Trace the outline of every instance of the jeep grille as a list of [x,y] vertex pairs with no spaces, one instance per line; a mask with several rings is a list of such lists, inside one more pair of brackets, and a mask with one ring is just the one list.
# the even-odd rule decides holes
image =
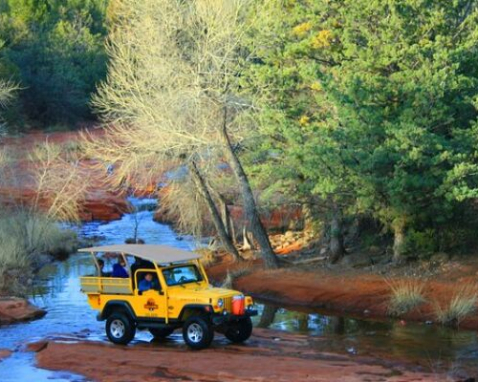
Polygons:
[[224,310],[226,310],[228,312],[232,312],[232,297],[225,297],[227,298],[223,298],[224,304]]

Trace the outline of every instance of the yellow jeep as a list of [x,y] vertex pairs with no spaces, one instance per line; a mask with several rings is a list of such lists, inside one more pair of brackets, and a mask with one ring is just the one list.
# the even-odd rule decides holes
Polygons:
[[[81,287],[93,309],[99,310],[98,320],[102,321],[106,320],[106,333],[110,341],[117,344],[127,344],[134,338],[136,330],[147,329],[154,337],[163,338],[172,334],[174,330],[182,328],[183,337],[187,345],[193,349],[203,349],[211,344],[215,331],[222,333],[231,341],[237,343],[247,340],[252,333],[251,317],[258,314],[253,308],[253,299],[237,291],[212,287],[197,254],[172,247],[160,245],[126,244],[86,248],[79,251],[91,253],[97,269],[97,276],[81,277]],[[101,262],[97,257],[97,253],[103,253],[107,256],[114,256],[128,268],[121,278],[103,273]],[[128,257],[134,257],[135,261],[132,265],[128,263]]]

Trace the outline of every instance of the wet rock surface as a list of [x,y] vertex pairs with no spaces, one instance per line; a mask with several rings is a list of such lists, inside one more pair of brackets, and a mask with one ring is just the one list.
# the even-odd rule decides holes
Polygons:
[[34,306],[24,299],[12,297],[0,297],[0,325],[11,324],[17,322],[26,321],[36,319],[43,317],[47,312],[43,310]]
[[281,381],[434,381],[437,377],[415,367],[400,366],[392,363],[372,358],[325,353],[314,349],[314,344],[308,336],[295,335],[264,329],[255,329],[253,337],[245,344],[235,345],[229,343],[218,335],[210,348],[202,351],[194,351],[187,349],[177,333],[172,338],[158,342],[140,342],[125,346],[117,346],[110,344],[95,342],[76,342],[54,339],[49,341],[46,347],[43,342],[36,356],[39,367],[54,370],[64,370],[80,374],[92,380],[109,382],[118,381]]
[[4,359],[10,356],[11,355],[11,351],[6,349],[0,349],[0,362]]

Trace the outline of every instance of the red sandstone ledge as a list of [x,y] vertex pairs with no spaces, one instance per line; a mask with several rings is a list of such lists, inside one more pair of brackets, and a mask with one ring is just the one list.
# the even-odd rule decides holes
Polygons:
[[38,366],[52,370],[64,370],[83,375],[92,380],[108,382],[119,381],[202,381],[206,382],[271,381],[279,382],[292,381],[307,381],[311,382],[340,381],[348,382],[357,381],[377,381],[404,382],[435,381],[443,376],[373,358],[333,354],[316,351],[307,336],[291,334],[264,329],[255,329],[254,334],[245,345],[233,345],[224,340],[218,335],[210,348],[202,351],[191,351],[180,340],[170,340],[147,343],[141,342],[123,346],[94,342],[69,343],[49,341],[47,346],[37,353]]

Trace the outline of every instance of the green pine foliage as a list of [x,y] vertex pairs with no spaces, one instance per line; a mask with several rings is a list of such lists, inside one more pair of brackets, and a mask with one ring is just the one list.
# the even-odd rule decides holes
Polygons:
[[4,41],[4,48],[0,53],[0,78],[8,78],[19,84],[23,90],[19,94],[19,104],[16,109],[19,114],[24,114],[32,126],[48,126],[58,124],[72,124],[93,118],[89,102],[98,82],[104,79],[106,71],[106,56],[104,46],[106,31],[105,23],[107,0],[0,0],[0,39]]
[[274,161],[293,168],[276,176],[289,178],[294,184],[300,177],[307,186],[305,193],[317,194],[325,200],[335,199],[353,213],[370,215],[381,221],[396,237],[395,253],[399,256],[406,248],[404,237],[409,229],[428,233],[456,221],[456,214],[466,200],[477,196],[477,118],[478,74],[478,14],[476,1],[389,0],[385,1],[355,0],[264,0],[255,8],[256,22],[247,45],[253,58],[243,84],[258,105],[261,131],[265,139],[261,149],[274,155],[254,163],[257,173],[258,162],[265,173]]

